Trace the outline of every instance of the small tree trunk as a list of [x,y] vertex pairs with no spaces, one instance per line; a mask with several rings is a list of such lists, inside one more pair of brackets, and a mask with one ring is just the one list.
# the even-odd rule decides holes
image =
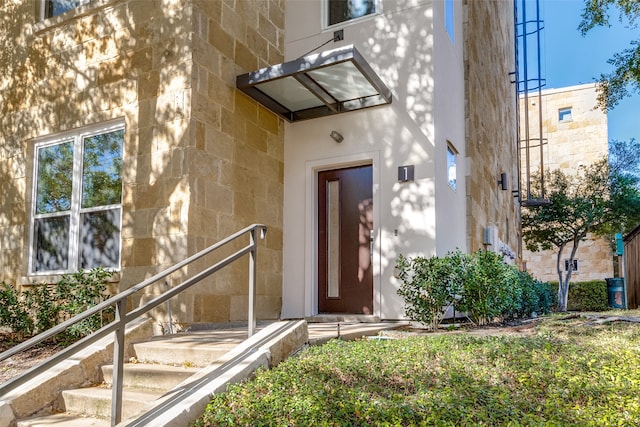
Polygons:
[[564,245],[559,247],[557,257],[556,264],[558,279],[557,310],[560,312],[564,312],[567,310],[568,288],[568,283],[564,283],[561,265],[562,256]]
[[580,240],[585,236],[579,235],[574,237],[573,244],[569,258],[567,271],[563,280],[561,265],[563,249],[566,246],[562,245],[559,249],[557,259],[557,272],[559,280],[558,297],[558,311],[563,312],[567,311],[568,296],[570,280],[573,272],[573,264]]
[[558,306],[557,308],[559,312],[567,312],[568,290],[569,286],[568,282],[565,282],[561,280],[559,283],[558,292]]

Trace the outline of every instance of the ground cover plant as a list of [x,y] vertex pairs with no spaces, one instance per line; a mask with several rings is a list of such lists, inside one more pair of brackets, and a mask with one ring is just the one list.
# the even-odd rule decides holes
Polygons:
[[259,372],[249,383],[231,386],[227,392],[214,396],[204,416],[194,424],[198,426],[475,426],[637,426],[640,419],[640,325],[618,322],[599,325],[579,316],[564,318],[555,315],[544,319],[526,335],[455,333],[431,333],[391,340],[382,339],[347,342],[336,340],[322,346],[308,348],[296,357],[290,358],[272,370]]

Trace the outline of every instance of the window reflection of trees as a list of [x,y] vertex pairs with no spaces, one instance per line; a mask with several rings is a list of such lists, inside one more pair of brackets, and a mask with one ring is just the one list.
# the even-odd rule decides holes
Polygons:
[[[75,161],[82,162],[82,172],[76,179],[82,182],[74,182],[74,143],[70,141],[40,148],[38,154],[36,201],[34,224],[34,251],[33,270],[39,272],[68,270],[69,268],[118,267],[120,254],[120,226],[122,190],[122,158],[124,130],[120,129],[110,132],[89,136],[82,139],[82,158]],[[70,249],[74,244],[71,240],[71,216],[79,213],[80,217],[77,221],[78,253],[77,265],[68,261]],[[74,185],[81,185],[80,206],[72,207]]]
[[91,212],[83,214],[81,224],[80,233],[82,241],[80,247],[80,268],[89,269],[100,266],[103,267],[116,267],[119,265],[120,219],[120,209]]
[[123,130],[84,138],[82,208],[120,204],[122,189],[121,179],[122,171],[122,148]]
[[62,143],[42,148],[38,150],[38,175],[36,209],[36,213],[40,214],[67,211],[71,208],[72,181],[73,173],[73,159],[74,153],[72,141]]
[[35,222],[35,232],[36,250],[34,258],[34,272],[63,270],[68,268],[69,217],[69,214],[62,217],[53,217],[38,219]]
[[328,25],[332,25],[365,16],[376,12],[376,0],[328,0],[328,18],[329,20]]

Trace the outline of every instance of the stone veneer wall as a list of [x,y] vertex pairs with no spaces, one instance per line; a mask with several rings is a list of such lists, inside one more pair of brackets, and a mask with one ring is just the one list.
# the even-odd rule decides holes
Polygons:
[[[515,89],[509,73],[515,71],[514,42],[514,22],[513,3],[498,0],[484,1],[465,0],[465,33],[466,149],[468,166],[467,175],[467,223],[469,252],[484,248],[484,228],[493,227],[497,238],[490,250],[499,251],[501,242],[505,244],[517,255],[519,251],[520,233],[520,220],[517,199],[513,197],[512,190],[517,190],[517,121]],[[507,174],[508,190],[501,190],[498,184],[502,172]]]
[[[570,175],[582,164],[587,165],[608,154],[608,131],[606,114],[595,108],[597,95],[595,83],[564,88],[546,90],[542,92],[541,103],[537,96],[529,98],[528,113],[532,138],[539,138],[539,107],[542,103],[542,136],[547,139],[547,143],[543,148],[544,170],[561,169]],[[613,277],[613,251],[608,241],[589,234],[587,239],[580,243],[576,256],[579,270],[572,273],[572,281],[585,281]],[[526,269],[539,279],[545,281],[558,281],[556,265],[557,250],[543,251],[533,253],[525,249],[523,253]],[[537,171],[540,165],[539,147],[530,152],[531,172]],[[572,108],[572,120],[559,122],[559,109]],[[525,119],[520,119],[521,137],[524,137],[524,127]],[[524,99],[520,99],[521,113],[525,114]],[[564,258],[568,258],[570,248],[566,248]],[[560,267],[564,270],[564,262]]]
[[[264,222],[270,227],[266,242],[261,242],[258,309],[261,318],[278,318],[281,294],[283,122],[235,90],[235,75],[283,59],[284,0],[242,2],[100,0],[38,23],[38,1],[4,2],[0,8],[0,180],[3,184],[0,208],[0,280],[27,285],[34,281],[55,281],[56,277],[27,277],[33,159],[33,138],[123,117],[126,125],[123,180],[122,257],[119,288],[124,289],[253,222]],[[226,280],[205,284],[175,303],[173,313],[179,322],[245,320],[247,264],[243,262],[242,268],[229,269]]]
[[[201,249],[248,225],[258,222],[268,225],[267,240],[259,242],[257,296],[257,317],[263,319],[274,319],[280,316],[282,287],[282,239],[284,175],[284,122],[270,111],[234,88],[237,75],[284,61],[284,0],[247,0],[231,2],[195,0],[193,15],[194,26],[193,43],[194,55],[192,117],[194,144],[189,155],[190,163],[197,166],[191,170],[190,185],[195,196],[189,218],[191,226],[188,245],[191,253]],[[248,265],[243,261],[221,271],[219,277],[199,287],[192,309],[200,321],[243,320],[247,318],[247,295]]]

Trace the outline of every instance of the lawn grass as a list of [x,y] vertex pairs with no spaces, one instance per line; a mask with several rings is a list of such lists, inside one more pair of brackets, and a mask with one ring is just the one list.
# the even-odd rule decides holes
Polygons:
[[260,371],[253,380],[244,384],[231,386],[227,392],[214,397],[205,414],[195,425],[202,426],[494,426],[640,426],[640,325],[622,322],[593,326],[584,319],[561,320],[556,316],[541,321],[534,334],[526,336],[473,336],[466,334],[429,335],[391,340],[332,341],[325,345],[309,348],[271,370]]

